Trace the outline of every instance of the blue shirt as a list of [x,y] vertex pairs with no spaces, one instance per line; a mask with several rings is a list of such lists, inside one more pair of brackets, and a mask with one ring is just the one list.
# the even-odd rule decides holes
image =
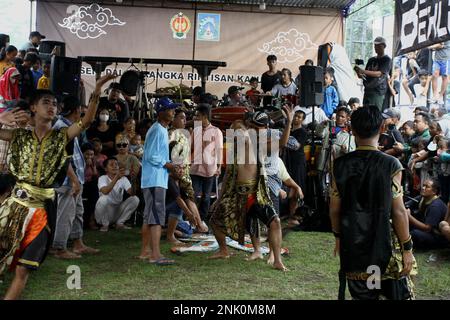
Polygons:
[[331,117],[334,111],[337,107],[339,103],[339,99],[338,94],[336,90],[333,86],[329,85],[331,86],[326,87],[324,95],[324,102],[322,106],[321,104],[321,109],[323,110],[328,118],[332,118]]
[[33,76],[33,83],[35,90],[37,87],[39,79],[43,76],[43,71],[39,69],[40,70],[36,71],[32,69],[31,69]]
[[[81,185],[83,185],[85,181],[84,171],[85,167],[85,163],[84,156],[81,150],[77,136],[74,139],[74,147],[72,159],[72,164],[77,177]],[[59,129],[65,127],[69,127],[72,125],[71,121],[61,116],[56,122],[53,127],[53,129]],[[64,181],[63,186],[69,186],[70,182],[67,176]]]
[[163,166],[169,162],[169,143],[168,130],[156,121],[148,131],[145,139],[144,148],[144,152],[142,162],[142,171],[141,188],[161,187],[167,189],[168,187],[168,183],[169,171]]

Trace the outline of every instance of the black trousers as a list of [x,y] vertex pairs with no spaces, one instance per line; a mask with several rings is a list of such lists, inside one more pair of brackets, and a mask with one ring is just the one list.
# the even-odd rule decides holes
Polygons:
[[380,284],[380,289],[368,289],[367,281],[363,280],[347,280],[349,292],[354,300],[379,300],[380,296],[383,296],[389,300],[407,300],[412,298],[408,285],[406,276],[398,280],[390,279],[386,280],[382,280]]

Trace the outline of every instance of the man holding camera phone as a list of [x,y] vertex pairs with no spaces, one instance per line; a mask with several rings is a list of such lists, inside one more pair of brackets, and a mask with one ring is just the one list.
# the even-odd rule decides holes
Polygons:
[[374,41],[374,48],[377,56],[370,58],[366,66],[365,71],[357,66],[354,69],[359,78],[363,79],[364,88],[365,88],[364,92],[363,105],[376,105],[380,111],[382,111],[384,99],[388,88],[388,78],[392,65],[392,59],[387,55],[385,55],[386,41],[383,37],[377,37]]

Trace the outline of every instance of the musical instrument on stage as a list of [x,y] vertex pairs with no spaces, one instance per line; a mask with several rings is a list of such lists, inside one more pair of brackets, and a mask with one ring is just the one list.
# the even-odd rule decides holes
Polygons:
[[230,128],[231,124],[236,120],[245,120],[245,114],[249,112],[248,107],[236,106],[232,106],[228,107],[220,107],[211,109],[211,121],[213,125],[223,130]]

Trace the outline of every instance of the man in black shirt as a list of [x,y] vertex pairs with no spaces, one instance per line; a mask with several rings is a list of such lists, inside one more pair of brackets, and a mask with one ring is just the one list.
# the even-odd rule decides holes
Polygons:
[[389,108],[384,111],[382,115],[385,120],[384,124],[385,126],[385,132],[381,134],[379,140],[380,150],[387,154],[397,157],[401,156],[402,152],[393,148],[395,143],[399,143],[403,144],[404,140],[401,134],[397,128],[399,122],[401,117],[400,111],[395,108]]
[[37,62],[38,58],[37,54],[29,52],[25,55],[24,60],[22,64],[16,66],[21,75],[21,78],[19,82],[20,92],[20,98],[22,99],[29,100],[34,94],[35,90],[33,79],[33,74],[31,70],[32,66]]
[[412,243],[408,223],[408,214],[403,202],[401,180],[403,168],[398,159],[380,152],[377,147],[383,120],[381,112],[374,106],[365,106],[353,112],[351,118],[352,131],[355,136],[357,147],[356,151],[343,155],[334,162],[330,207],[330,215],[332,228],[335,238],[335,254],[339,254],[341,262],[339,299],[345,298],[345,283],[348,283],[350,293],[354,299],[364,299],[377,300],[382,295],[389,299],[402,300],[414,297],[410,274],[416,274],[414,257],[412,253]]
[[100,98],[99,106],[99,110],[103,109],[107,109],[109,112],[110,121],[117,121],[121,126],[130,115],[128,103],[124,100],[120,99],[120,95],[122,91],[120,84],[114,82],[110,84],[108,97],[104,97]]
[[385,96],[388,86],[387,82],[388,80],[388,76],[392,67],[392,61],[389,56],[385,55],[386,41],[383,37],[377,37],[374,42],[374,46],[377,56],[370,58],[366,66],[365,70],[355,67],[358,77],[362,78],[365,89],[364,94],[363,105],[376,105],[381,112]]
[[[281,72],[276,69],[277,61],[277,57],[274,55],[269,55],[267,58],[267,65],[269,66],[269,70],[264,73],[261,77],[261,88],[264,93],[271,93],[272,88],[277,84],[281,82]],[[263,102],[263,106],[271,105],[272,101],[272,97],[264,97]]]

